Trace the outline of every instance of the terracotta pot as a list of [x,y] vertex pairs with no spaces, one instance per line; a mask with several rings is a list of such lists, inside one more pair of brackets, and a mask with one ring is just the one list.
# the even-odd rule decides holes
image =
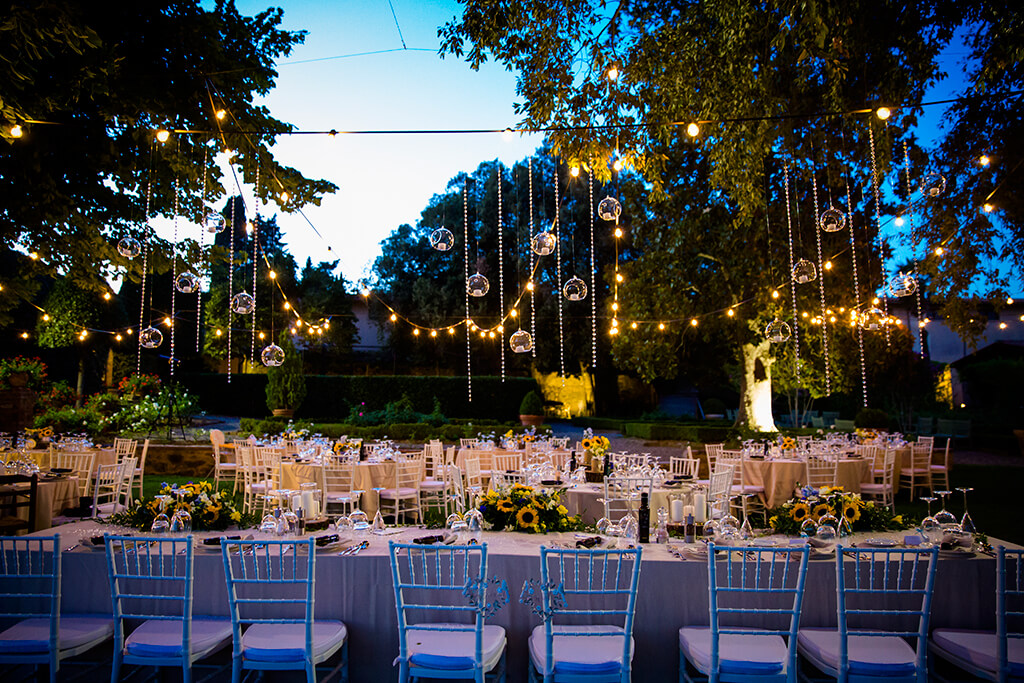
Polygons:
[[544,416],[540,415],[521,415],[519,416],[522,426],[538,426],[542,425],[544,420]]
[[8,381],[11,387],[26,387],[30,380],[30,374],[27,372],[13,372],[8,377]]
[[274,409],[271,414],[275,417],[279,417],[292,418],[294,415],[294,409]]

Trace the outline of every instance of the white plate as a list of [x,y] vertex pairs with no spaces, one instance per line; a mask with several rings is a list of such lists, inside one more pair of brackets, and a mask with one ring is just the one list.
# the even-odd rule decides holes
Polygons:
[[884,548],[890,548],[894,547],[898,544],[895,540],[887,538],[868,538],[863,541],[863,545],[871,547]]
[[974,557],[976,555],[973,551],[960,548],[955,548],[957,549],[945,550],[940,549],[937,555],[941,558],[952,559],[962,559]]

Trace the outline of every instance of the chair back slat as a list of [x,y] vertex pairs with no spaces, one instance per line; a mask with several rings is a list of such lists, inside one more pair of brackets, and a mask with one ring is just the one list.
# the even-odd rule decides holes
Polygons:
[[1010,676],[1009,651],[1011,639],[1024,640],[1024,550],[1020,549],[1011,550],[999,545],[996,549],[997,570],[996,585],[996,610],[997,658],[998,670],[1005,678],[1000,680],[1008,680]]
[[60,542],[59,533],[51,536],[38,537],[0,536],[0,619],[48,618],[50,622],[50,633],[51,647],[55,648],[60,606],[61,557],[59,548]]

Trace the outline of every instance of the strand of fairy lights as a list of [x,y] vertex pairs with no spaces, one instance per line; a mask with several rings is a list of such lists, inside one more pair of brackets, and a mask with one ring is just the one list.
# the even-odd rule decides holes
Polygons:
[[903,148],[904,156],[904,173],[906,189],[907,206],[906,210],[907,218],[910,222],[910,230],[913,247],[912,255],[913,273],[915,284],[915,295],[918,326],[918,334],[920,353],[924,355],[923,329],[925,325],[922,315],[922,296],[919,278],[919,265],[917,257],[918,237],[914,218],[911,198],[912,194],[910,174],[908,143],[904,140]]
[[[844,163],[843,167],[845,172],[845,194],[847,206],[847,219],[849,224],[850,236],[851,267],[853,275],[855,310],[859,312],[861,307],[860,290],[855,245],[855,237],[854,214],[852,200],[853,185],[851,181],[851,173],[849,165]],[[858,322],[856,326],[862,385],[862,407],[868,407],[866,364],[863,337],[863,325]],[[844,152],[846,148],[845,141],[845,132],[841,130]]]
[[535,296],[534,287],[532,286],[535,263],[534,253],[532,249],[532,241],[534,234],[534,208],[533,187],[532,156],[528,160],[528,187],[529,233],[526,246],[530,259],[530,268],[531,274],[528,287],[530,295],[530,331],[532,343],[531,344],[531,357],[536,358],[536,333]]
[[464,247],[464,279],[463,283],[465,302],[466,336],[467,387],[468,402],[472,402],[471,348],[470,311],[470,305],[468,285],[469,271],[469,229],[468,206],[468,178],[463,188]]
[[[874,208],[879,256],[882,293],[881,302],[886,321],[888,319],[888,298],[886,290],[885,243],[882,228],[880,204],[881,202],[876,158],[875,143],[872,121],[868,118],[867,125],[868,129],[872,171],[872,187],[874,198]],[[887,347],[891,345],[890,325],[884,324],[884,329]]]
[[172,382],[175,374],[176,326],[173,322],[176,311],[177,279],[179,207],[179,179],[176,175],[174,186],[173,211],[174,209],[173,230],[172,259],[171,294],[170,347],[170,375]]
[[795,354],[794,358],[795,376],[796,385],[799,389],[801,376],[800,369],[799,322],[799,317],[796,288],[797,284],[796,279],[793,275],[794,271],[794,260],[793,237],[791,209],[791,198],[789,178],[789,166],[787,162],[784,166],[784,183],[787,223],[790,283],[793,311],[793,327],[792,334]]
[[[499,276],[499,296],[500,310],[505,311],[504,288],[504,238],[502,189],[503,179],[503,172],[500,162],[496,165],[497,187],[497,223],[499,247],[498,252]],[[504,325],[498,325],[498,331],[500,335],[500,351],[501,381],[505,382],[506,366],[505,368]]]
[[150,169],[150,175],[147,185],[143,222],[143,264],[141,282],[140,310],[136,373],[141,375],[142,339],[142,332],[145,319],[145,310],[148,264],[150,244],[149,216],[152,193],[152,169]]
[[813,194],[814,216],[814,230],[816,238],[818,262],[818,283],[821,311],[822,338],[824,362],[824,370],[826,389],[825,396],[831,395],[831,378],[829,353],[828,318],[826,318],[826,304],[824,282],[825,269],[823,259],[818,193],[818,187],[816,179],[816,173],[812,166],[811,171]]
[[198,204],[200,218],[199,231],[199,242],[201,263],[200,276],[200,285],[197,291],[196,336],[196,354],[200,353],[201,349],[202,312],[202,278],[209,275],[209,261],[206,256],[204,221],[206,213],[205,203],[207,190],[207,181],[209,158],[209,148],[203,145],[204,152],[202,170],[202,188]]
[[232,356],[232,333],[233,329],[234,273],[235,245],[235,216],[237,212],[237,208],[234,202],[229,202],[230,215],[228,219],[228,228],[230,231],[230,240],[228,270],[228,304],[227,311],[228,315],[227,336],[227,383],[231,384],[232,376],[231,358]]
[[560,375],[563,387],[565,383],[564,342],[563,305],[561,262],[561,250],[560,209],[558,162],[556,160],[553,173],[554,189],[555,215],[553,222],[553,231],[555,239],[556,267],[556,287],[555,294],[558,304],[559,350]]
[[596,301],[597,297],[596,278],[595,235],[595,221],[593,175],[593,167],[588,170],[588,184],[589,198],[588,202],[589,216],[590,260],[590,293],[591,325],[592,367],[596,369],[597,365],[597,320]]
[[257,158],[254,190],[253,219],[250,223],[251,229],[251,240],[250,244],[252,263],[252,288],[253,310],[251,316],[251,332],[250,365],[255,367],[255,351],[257,312],[256,299],[257,273],[257,259],[259,218],[258,210],[259,202],[260,170],[261,166]]

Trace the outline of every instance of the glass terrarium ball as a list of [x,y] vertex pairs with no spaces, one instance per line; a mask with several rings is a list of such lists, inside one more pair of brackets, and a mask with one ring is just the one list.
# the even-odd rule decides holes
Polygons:
[[156,348],[160,346],[163,340],[163,333],[158,329],[151,326],[142,330],[139,335],[140,343],[142,347],[150,349]]
[[197,275],[188,270],[177,275],[175,282],[175,286],[178,292],[185,294],[191,294],[199,291],[200,287],[200,280]]
[[842,230],[845,226],[845,215],[839,210],[831,207],[822,212],[819,218],[819,225],[821,229],[826,232],[837,232]]
[[860,323],[863,328],[869,330],[880,330],[884,328],[887,322],[887,318],[884,312],[876,307],[872,307],[860,315]]
[[891,294],[896,297],[904,297],[914,294],[917,289],[916,279],[910,274],[901,272],[889,279],[888,288]]
[[227,221],[223,215],[215,211],[207,211],[203,219],[203,224],[206,230],[210,233],[220,233],[227,227]]
[[939,196],[944,192],[946,185],[946,179],[940,173],[933,171],[929,171],[922,179],[920,183],[920,187],[922,194],[926,197],[934,198]]
[[235,313],[241,315],[247,315],[252,313],[255,308],[255,300],[248,292],[239,292],[232,297],[230,304],[231,310]]
[[429,238],[431,247],[439,251],[443,252],[447,251],[453,247],[455,242],[455,238],[452,232],[446,228],[441,227],[432,232]]
[[608,196],[601,200],[597,209],[599,217],[606,221],[614,221],[618,219],[621,214],[622,208],[620,202],[613,197]]
[[791,336],[791,330],[789,324],[777,318],[768,324],[765,330],[765,335],[769,342],[776,343],[780,343],[788,341]]
[[489,281],[483,274],[475,273],[468,278],[467,283],[467,290],[470,295],[476,297],[481,297],[486,295],[489,290]]
[[530,334],[524,330],[518,330],[510,336],[509,343],[512,350],[516,353],[526,353],[532,350],[533,346],[533,340]]
[[139,241],[133,237],[128,236],[121,239],[117,245],[117,249],[120,255],[130,259],[138,256],[141,252],[141,245]]
[[531,241],[531,248],[537,255],[544,256],[551,254],[554,250],[556,245],[556,239],[554,235],[545,231],[536,233]]
[[813,263],[805,259],[800,259],[794,266],[792,274],[794,280],[799,284],[807,283],[812,281],[817,277],[816,269]]
[[285,352],[281,347],[275,344],[270,344],[263,349],[261,353],[261,360],[264,365],[270,367],[276,367],[283,364],[285,357]]
[[563,294],[569,301],[579,301],[585,299],[588,291],[586,283],[580,278],[573,276],[563,285]]

